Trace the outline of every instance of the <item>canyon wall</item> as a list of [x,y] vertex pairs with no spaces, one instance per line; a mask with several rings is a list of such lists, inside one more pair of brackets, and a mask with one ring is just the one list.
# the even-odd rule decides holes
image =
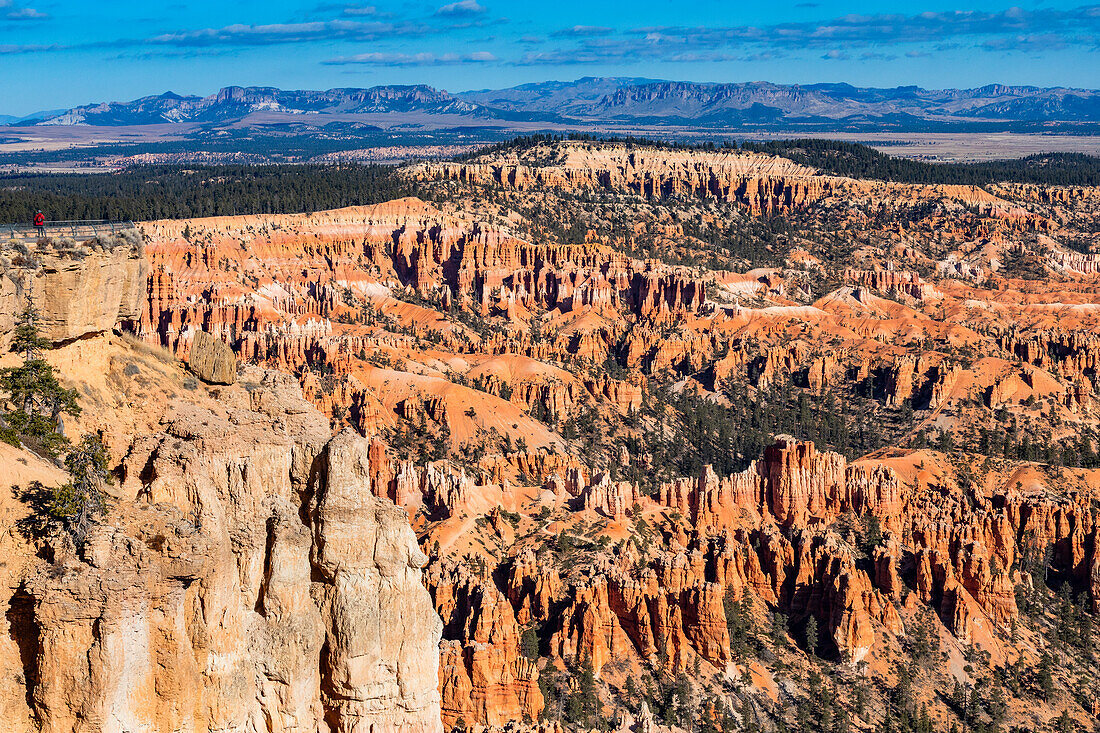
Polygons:
[[[241,372],[242,386],[220,388],[215,398],[200,393],[171,403],[159,431],[136,437],[125,455],[110,512],[78,549],[64,533],[45,537],[46,559],[31,557],[11,599],[30,713],[44,731],[247,730],[437,733],[442,730],[438,684],[439,646],[442,624],[420,577],[427,559],[419,549],[405,512],[372,492],[372,477],[365,470],[369,442],[348,431],[331,438],[328,423],[303,397],[294,378],[250,367]],[[22,701],[7,699],[13,717]]]
[[126,230],[116,235],[99,237],[78,244],[68,239],[44,239],[33,245],[3,246],[0,254],[0,350],[6,350],[19,315],[30,298],[38,312],[38,325],[42,336],[55,344],[111,329],[119,322],[139,317],[143,307],[148,269],[142,234],[135,230]]

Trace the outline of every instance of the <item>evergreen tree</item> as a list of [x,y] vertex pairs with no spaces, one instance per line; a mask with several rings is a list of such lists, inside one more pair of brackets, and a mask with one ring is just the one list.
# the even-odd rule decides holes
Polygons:
[[567,718],[576,723],[591,724],[594,717],[598,716],[599,700],[596,689],[595,676],[590,662],[586,662],[580,672],[576,677],[576,690],[570,697],[567,704]]
[[818,644],[818,625],[816,619],[811,615],[807,621],[805,627],[805,638],[807,651],[812,655],[816,655]]
[[770,635],[772,642],[776,645],[781,647],[786,645],[788,628],[788,619],[786,615],[777,611],[770,615],[771,622]]
[[37,323],[39,316],[33,302],[28,299],[28,303],[21,314],[19,322],[16,327],[12,343],[11,350],[22,355],[25,361],[30,361],[38,358],[41,351],[49,347],[49,343],[39,335]]
[[748,593],[743,591],[740,599],[736,598],[732,588],[728,588],[723,602],[729,636],[730,651],[736,657],[741,658],[747,653],[749,641],[752,634],[752,608]]
[[520,650],[523,655],[531,660],[537,660],[539,657],[539,639],[536,631],[533,627],[529,627],[523,630],[520,640]]
[[64,461],[70,475],[70,482],[54,489],[48,508],[49,513],[69,532],[78,547],[82,545],[92,524],[106,509],[106,499],[102,487],[111,483],[108,453],[100,435],[84,435],[79,444],[69,452]]
[[1043,700],[1049,700],[1054,691],[1054,682],[1052,670],[1053,666],[1053,661],[1048,651],[1044,651],[1039,662],[1039,666],[1037,672],[1037,680],[1041,693]]
[[866,513],[861,518],[861,527],[863,539],[863,550],[867,555],[871,555],[875,548],[882,544],[883,538],[880,522],[876,516],[870,513]]
[[7,393],[11,409],[0,416],[0,439],[17,446],[22,442],[50,457],[56,457],[69,442],[59,430],[59,418],[64,414],[75,416],[80,414],[76,390],[66,389],[60,385],[51,366],[41,356],[41,352],[49,344],[39,335],[37,310],[29,303],[21,314],[11,348],[24,356],[22,366],[0,369],[0,388]]
[[1058,733],[1074,733],[1076,726],[1074,720],[1069,714],[1068,710],[1064,710],[1054,723],[1054,730]]

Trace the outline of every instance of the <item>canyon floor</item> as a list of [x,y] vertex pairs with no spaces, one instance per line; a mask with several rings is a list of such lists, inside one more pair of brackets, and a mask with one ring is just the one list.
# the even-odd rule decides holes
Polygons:
[[81,546],[35,525],[35,493],[66,480],[58,464],[23,447],[0,444],[0,604],[0,705],[13,731],[137,730],[400,731],[476,730],[795,731],[1100,730],[1095,626],[1100,597],[1100,189],[1082,186],[914,184],[844,178],[765,154],[602,142],[533,140],[397,169],[417,196],[330,211],[143,222],[122,238],[5,248],[0,286],[0,345],[6,347],[28,294],[40,311],[47,360],[84,409],[64,425],[69,438],[101,431],[114,474],[107,511]]

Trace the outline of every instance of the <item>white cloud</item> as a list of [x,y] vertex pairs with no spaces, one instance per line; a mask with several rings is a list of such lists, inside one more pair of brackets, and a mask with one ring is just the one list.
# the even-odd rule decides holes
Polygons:
[[459,1],[448,4],[442,6],[437,9],[435,14],[439,16],[468,16],[479,15],[488,12],[486,8],[478,3],[477,0],[457,0]]
[[427,52],[409,54],[403,53],[375,52],[364,53],[351,56],[334,58],[323,62],[327,65],[362,65],[385,66],[432,66],[476,63],[490,63],[499,60],[492,53],[485,51],[480,51],[466,54],[458,54],[450,53],[438,54]]

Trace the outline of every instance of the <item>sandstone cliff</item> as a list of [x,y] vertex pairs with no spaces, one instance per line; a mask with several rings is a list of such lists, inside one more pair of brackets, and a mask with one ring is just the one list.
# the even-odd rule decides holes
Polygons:
[[101,237],[78,243],[67,240],[44,240],[34,245],[0,246],[0,350],[6,349],[17,317],[30,297],[38,311],[41,335],[54,343],[71,340],[112,329],[119,322],[137,317],[142,310],[148,264],[144,254],[144,238],[137,230],[129,230],[112,237]]
[[[441,622],[421,581],[422,555],[404,512],[371,492],[371,477],[357,457],[370,449],[367,440],[345,433],[331,439],[327,421],[303,399],[294,379],[251,367],[242,373],[243,385],[167,398],[159,431],[135,436],[121,461],[112,509],[78,552],[64,534],[46,538],[49,561],[30,556],[10,598],[26,689],[17,697],[5,688],[9,717],[35,719],[44,731],[239,730],[442,731],[437,676]],[[164,370],[141,354],[118,344],[106,347],[140,371]],[[128,391],[142,388],[137,382],[107,381]]]

